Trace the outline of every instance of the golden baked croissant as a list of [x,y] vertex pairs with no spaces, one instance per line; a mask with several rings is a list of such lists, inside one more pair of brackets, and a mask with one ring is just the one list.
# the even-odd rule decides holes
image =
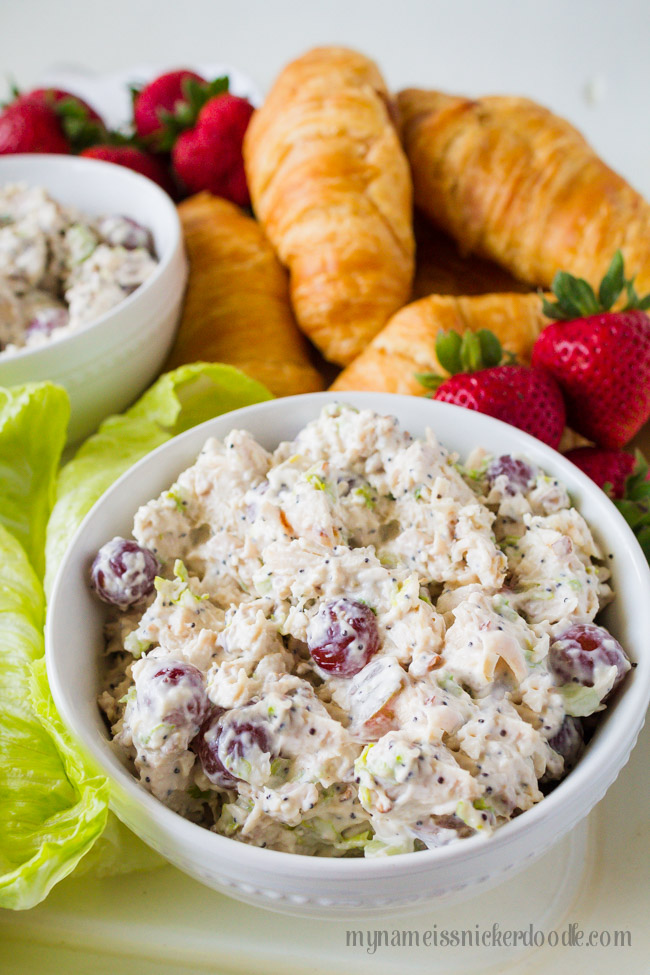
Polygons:
[[454,237],[464,253],[472,252],[498,262],[522,280],[549,288],[556,271],[565,269],[597,286],[618,247],[623,251],[627,273],[636,275],[640,293],[650,288],[650,206],[629,184],[602,161],[575,128],[546,109],[524,98],[494,96],[475,100],[411,88],[398,94],[398,109],[403,142],[411,164],[416,204],[438,225]]
[[290,306],[287,276],[257,222],[226,200],[202,193],[183,201],[178,208],[190,263],[190,274],[181,324],[168,364],[169,368],[197,360],[224,362],[235,366],[262,383],[277,396],[321,390],[325,383],[310,362],[307,343],[297,328]]
[[329,360],[343,365],[353,359],[409,296],[413,270],[412,195],[409,167],[391,118],[388,94],[376,65],[360,54],[338,46],[315,49],[284,68],[264,104],[254,115],[245,137],[244,154],[252,202],[265,232],[290,273],[292,302],[298,323]]
[[467,295],[506,292],[524,292],[532,290],[530,286],[518,280],[497,264],[471,255],[462,256],[454,240],[434,225],[417,210],[414,216],[414,228],[416,243],[416,268],[411,294],[412,301],[431,294],[448,295]]
[[427,390],[415,377],[418,373],[436,372],[445,375],[434,352],[438,331],[452,329],[457,331],[489,329],[499,338],[505,350],[513,352],[519,361],[528,362],[535,339],[547,322],[542,313],[542,301],[537,293],[515,294],[490,294],[468,297],[431,295],[406,306],[397,313],[357,359],[341,372],[330,388],[337,390],[366,390],[418,395],[424,395]]

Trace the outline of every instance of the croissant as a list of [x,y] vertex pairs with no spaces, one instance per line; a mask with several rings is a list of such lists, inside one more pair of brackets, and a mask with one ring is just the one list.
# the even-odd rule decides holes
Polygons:
[[417,210],[414,216],[414,228],[416,243],[416,266],[411,295],[411,301],[431,294],[450,295],[467,295],[506,292],[524,292],[532,290],[528,285],[519,281],[500,266],[472,255],[462,256],[454,240],[436,227]]
[[341,47],[317,48],[287,66],[281,73],[263,106],[254,114],[245,138],[244,157],[253,206],[267,236],[290,273],[292,303],[300,326],[330,361],[348,364],[409,297],[414,261],[412,222],[412,192],[409,167],[391,118],[391,108],[385,84],[375,64],[360,54]]
[[498,336],[505,350],[513,352],[521,363],[529,360],[534,341],[547,322],[542,313],[542,301],[536,293],[490,294],[466,297],[431,295],[408,305],[395,314],[386,326],[355,361],[340,373],[331,388],[335,390],[367,390],[424,396],[426,389],[416,378],[416,374],[430,372],[445,374],[436,357],[435,344],[438,331],[453,329],[457,331],[489,329]]
[[635,273],[640,291],[650,287],[650,206],[629,184],[602,161],[575,128],[546,109],[524,98],[494,96],[477,100],[409,88],[398,95],[398,110],[402,138],[412,169],[416,205],[458,242],[462,251],[495,260],[521,280],[548,288],[556,271],[563,269],[588,280],[595,287],[603,276],[616,249],[621,248],[628,273]]
[[257,222],[226,200],[202,193],[183,201],[178,208],[190,264],[190,274],[181,324],[168,364],[169,368],[197,360],[224,362],[235,366],[262,383],[277,396],[321,390],[325,383],[310,362],[307,343],[297,327],[290,306],[287,276]]

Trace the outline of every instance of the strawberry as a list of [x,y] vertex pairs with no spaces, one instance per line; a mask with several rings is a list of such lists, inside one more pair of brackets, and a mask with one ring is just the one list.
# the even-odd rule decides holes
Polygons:
[[[552,288],[557,304],[544,300],[544,312],[548,317],[556,320],[541,333],[534,346],[532,360],[533,366],[544,367],[555,376],[565,395],[569,426],[604,447],[617,448],[626,445],[650,417],[650,318],[644,311],[650,307],[650,296],[640,299],[636,293],[632,279],[625,280],[622,255],[619,250],[615,255],[596,295],[588,283],[565,272],[556,273]],[[621,311],[611,310],[625,289],[627,300]]]
[[163,133],[165,126],[163,119],[165,115],[174,114],[190,101],[192,96],[192,87],[188,82],[194,82],[202,87],[208,84],[204,79],[194,72],[187,69],[180,69],[161,75],[138,91],[134,90],[133,117],[136,133],[142,139],[151,139],[152,148],[155,147],[156,137]]
[[27,153],[50,153],[63,154],[70,153],[70,146],[62,130],[58,116],[52,109],[43,104],[36,103],[12,104],[5,108],[0,115],[0,154]]
[[647,560],[650,562],[650,473],[646,460],[638,450],[635,457],[623,451],[598,448],[584,447],[569,451],[564,455],[596,482],[612,499],[634,532]]
[[130,145],[117,145],[103,144],[86,149],[80,154],[84,157],[97,159],[129,168],[154,181],[171,196],[175,195],[174,185],[161,161],[152,155],[140,149]]
[[621,450],[586,446],[572,449],[566,452],[565,456],[585,473],[613,498],[619,499],[624,496],[626,479],[631,475],[635,465],[635,456]]
[[561,392],[553,377],[543,369],[531,368],[514,364],[509,364],[483,370],[477,373],[453,376],[442,384],[433,396],[437,400],[455,404],[493,416],[523,430],[555,448],[559,445],[565,423],[565,410]]
[[222,196],[242,206],[247,206],[250,202],[243,162],[242,147],[245,132],[254,110],[252,105],[245,99],[224,93],[209,100],[199,112],[195,125],[178,136],[172,151],[172,165],[177,178],[191,193],[206,190],[218,196]]
[[78,96],[64,90],[55,88],[41,88],[22,93],[17,92],[17,96],[14,103],[22,104],[26,102],[37,102],[42,103],[50,107],[56,107],[66,102],[70,102],[75,103],[89,120],[104,124],[100,115],[83,99]]
[[650,472],[646,461],[641,452],[637,450],[634,469],[626,480],[623,497],[613,501],[632,529],[649,563],[650,561]]
[[481,329],[478,333],[467,332],[462,336],[454,331],[439,333],[436,343],[436,354],[439,362],[452,376],[446,379],[434,374],[419,374],[415,377],[424,385],[433,390],[433,398],[490,415],[526,431],[554,448],[559,444],[565,424],[565,409],[561,391],[553,378],[545,369],[520,366],[511,360],[502,365],[503,353],[498,339],[489,331]]
[[[29,139],[21,138],[21,148],[4,150],[14,152],[77,152],[106,138],[106,128],[99,114],[82,99],[64,90],[52,88],[34,90],[21,94],[14,88],[15,98],[3,113],[3,117],[8,112],[14,126],[18,120],[26,120],[26,130],[33,129],[35,134]],[[45,139],[41,133],[47,124],[52,134]],[[38,148],[22,148],[26,140]],[[56,145],[61,148],[49,148]]]
[[247,100],[228,94],[229,79],[224,76],[208,83],[188,70],[178,70],[161,76],[134,95],[134,121],[138,135],[153,151],[161,153],[171,151],[173,172],[178,182],[189,192],[208,191],[244,206],[250,202],[245,176],[242,153],[243,137],[254,109]]

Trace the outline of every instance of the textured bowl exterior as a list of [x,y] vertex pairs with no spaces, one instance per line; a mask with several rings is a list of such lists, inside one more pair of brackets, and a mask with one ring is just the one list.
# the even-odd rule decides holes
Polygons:
[[91,433],[108,414],[123,410],[143,391],[158,374],[171,348],[180,317],[187,270],[179,218],[173,202],[155,183],[126,168],[96,160],[77,157],[33,154],[0,156],[0,185],[15,181],[45,187],[58,202],[75,207],[88,215],[111,214],[125,215],[148,227],[152,232],[159,264],[152,277],[120,304],[94,322],[61,339],[0,359],[0,386],[48,380],[61,384],[67,389],[71,402],[71,419],[68,434],[68,443],[75,443]]
[[[164,444],[124,475],[92,509],[70,545],[57,576],[48,613],[46,648],[48,672],[56,704],[65,722],[87,752],[111,780],[112,805],[119,817],[136,833],[178,867],[206,885],[251,904],[286,913],[334,919],[404,913],[430,904],[458,902],[497,884],[541,856],[591,810],[602,797],[627,760],[641,728],[650,695],[650,570],[633,535],[608,497],[561,455],[515,428],[480,414],[430,400],[373,393],[320,393],[267,402],[216,418]],[[115,534],[130,534],[134,510],[168,486],[181,470],[193,462],[207,436],[222,437],[234,428],[247,428],[269,449],[292,437],[329,402],[341,401],[395,415],[412,434],[421,436],[429,425],[444,444],[464,457],[479,444],[492,452],[524,455],[565,482],[577,507],[591,524],[611,564],[617,598],[605,612],[605,621],[637,664],[604,719],[577,768],[546,799],[484,840],[478,836],[445,848],[379,859],[311,858],[248,846],[199,828],[167,809],[138,784],[111,746],[95,700],[99,689],[104,611],[87,586],[88,568],[98,547]]]

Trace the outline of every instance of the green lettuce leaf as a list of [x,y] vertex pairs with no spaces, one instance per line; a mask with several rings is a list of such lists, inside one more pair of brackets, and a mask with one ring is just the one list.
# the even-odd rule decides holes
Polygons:
[[74,870],[74,879],[87,875],[99,878],[139,871],[155,869],[168,866],[168,861],[141,840],[124,825],[113,812],[109,810],[104,830],[93,846]]
[[114,481],[145,455],[174,436],[217,415],[272,398],[267,389],[231,366],[208,363],[197,363],[183,366],[164,375],[123,415],[110,417],[101,425],[98,432],[84,443],[75,456],[61,471],[56,488],[56,500],[47,529],[45,590],[49,596],[58,566],[70,539],[89,510]]
[[43,647],[44,595],[38,575],[46,563],[46,582],[49,588],[67,544],[90,507],[117,478],[143,456],[178,433],[223,412],[271,398],[267,389],[231,367],[215,364],[193,364],[162,376],[125,415],[109,417],[61,471],[55,486],[55,477],[68,417],[67,394],[48,383],[0,392],[0,797],[0,907],[24,910],[40,902],[52,887],[81,864],[80,871],[102,875],[155,866],[164,862],[108,812],[109,782],[79,750],[58,717],[47,680]]
[[133,419],[144,419],[158,424],[172,437],[215,416],[259,402],[273,398],[267,388],[232,366],[216,363],[199,363],[182,366],[171,372],[162,375],[154,385],[148,390],[125,415]]
[[44,549],[46,526],[54,500],[56,476],[62,450],[65,442],[69,411],[69,401],[64,389],[49,383],[33,383],[13,388],[0,388],[0,523],[20,542],[38,576],[42,577],[44,569]]
[[[44,598],[42,587],[19,542],[0,525],[0,796],[0,907],[16,909],[29,908],[42,900],[54,884],[69,874],[101,834],[107,820],[108,784],[89,767],[80,753],[69,742],[54,711],[46,678],[43,657]],[[41,694],[39,717],[35,713],[29,692]]]

